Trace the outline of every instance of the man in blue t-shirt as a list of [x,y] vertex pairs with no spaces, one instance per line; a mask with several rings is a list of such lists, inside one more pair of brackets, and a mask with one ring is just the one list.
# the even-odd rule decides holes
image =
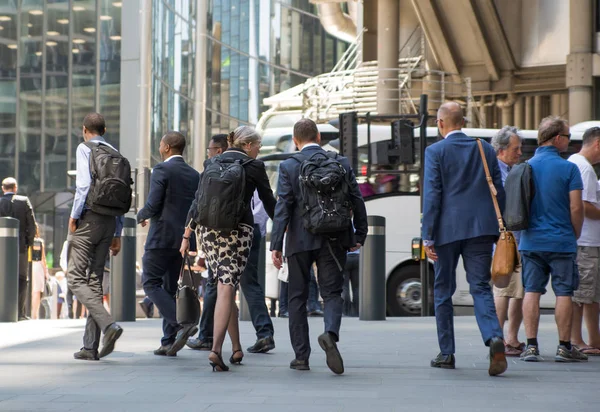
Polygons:
[[559,344],[554,360],[558,362],[570,362],[587,360],[587,356],[571,345],[572,296],[578,286],[579,276],[576,266],[577,238],[580,236],[584,217],[582,197],[583,184],[579,170],[576,165],[561,158],[560,153],[567,151],[570,138],[569,126],[566,121],[557,117],[546,117],[540,124],[538,132],[538,148],[529,163],[532,169],[535,192],[531,206],[529,228],[521,232],[519,247],[522,259],[523,281],[525,292],[523,307],[524,321],[527,338],[527,349],[520,355],[523,361],[541,361],[537,339],[540,313],[539,304],[541,295],[545,293],[550,276],[553,290],[556,296],[555,314],[559,338]]

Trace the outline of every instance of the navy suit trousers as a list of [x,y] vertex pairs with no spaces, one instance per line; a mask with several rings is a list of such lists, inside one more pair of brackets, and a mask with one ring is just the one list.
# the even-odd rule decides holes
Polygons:
[[491,338],[503,336],[496,313],[492,291],[490,284],[491,274],[492,251],[496,236],[483,236],[435,246],[438,257],[438,261],[434,264],[435,274],[434,291],[435,313],[437,325],[438,339],[441,353],[445,355],[455,354],[455,346],[452,297],[456,289],[456,268],[461,255],[474,304],[474,309],[477,323],[484,343],[488,345]]
[[163,318],[163,337],[161,340],[161,345],[170,345],[175,341],[176,335],[179,328],[176,318],[176,299],[177,283],[182,263],[182,257],[178,249],[153,249],[146,250],[143,256],[143,267],[142,280],[144,291],[149,298],[156,306],[160,312]]

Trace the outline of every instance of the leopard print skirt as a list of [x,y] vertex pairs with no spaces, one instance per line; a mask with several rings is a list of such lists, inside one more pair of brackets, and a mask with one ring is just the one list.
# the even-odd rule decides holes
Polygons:
[[235,287],[239,284],[239,280],[246,267],[252,244],[254,230],[252,226],[241,223],[237,229],[230,232],[223,232],[206,228],[201,226],[197,227],[197,237],[200,241],[202,250],[206,257],[206,261],[212,272],[212,278],[208,280],[213,285],[217,280],[224,284]]

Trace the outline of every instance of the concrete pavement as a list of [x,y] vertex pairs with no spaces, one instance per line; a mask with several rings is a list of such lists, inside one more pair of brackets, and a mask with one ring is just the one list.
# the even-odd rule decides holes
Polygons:
[[[243,365],[232,367],[230,373],[213,373],[206,359],[208,353],[183,349],[176,358],[156,357],[151,352],[159,346],[161,320],[154,319],[121,324],[125,330],[112,355],[98,362],[75,361],[71,355],[81,347],[84,320],[32,321],[0,325],[0,411],[34,411],[49,410],[72,411],[172,411],[176,410],[261,412],[378,411],[548,411],[571,410],[579,412],[597,411],[600,403],[600,358],[591,358],[588,363],[562,364],[553,362],[557,339],[553,316],[542,316],[539,339],[542,355],[548,360],[538,364],[527,364],[516,359],[510,359],[507,374],[494,378],[487,376],[487,349],[483,345],[473,317],[456,317],[457,351],[457,370],[430,369],[429,362],[438,352],[434,318],[391,318],[384,322],[364,322],[349,318],[343,319],[340,351],[344,357],[346,372],[341,376],[334,375],[326,367],[324,354],[315,340],[322,329],[322,318],[310,318],[313,353],[310,360],[311,372],[292,371],[288,365],[293,356],[289,340],[286,319],[274,319],[277,348],[270,354],[245,354]],[[243,347],[250,346],[256,338],[250,322],[241,322]],[[231,353],[227,339],[223,358],[228,359]]]

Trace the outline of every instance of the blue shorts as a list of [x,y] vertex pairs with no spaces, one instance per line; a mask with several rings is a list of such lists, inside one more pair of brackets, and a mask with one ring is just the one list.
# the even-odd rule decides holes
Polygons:
[[549,252],[521,251],[522,265],[522,279],[525,292],[531,292],[545,294],[547,285],[551,275],[552,288],[554,292],[555,296],[573,296],[574,291],[578,289],[579,283],[579,274],[576,262],[577,253]]

